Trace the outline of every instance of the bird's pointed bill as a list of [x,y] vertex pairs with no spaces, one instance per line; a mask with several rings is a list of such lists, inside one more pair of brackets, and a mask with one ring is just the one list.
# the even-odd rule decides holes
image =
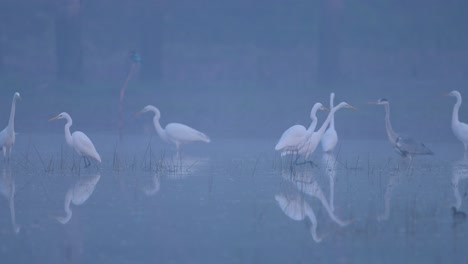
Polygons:
[[56,116],[48,120],[49,122],[54,121],[60,118],[58,117],[60,116]]

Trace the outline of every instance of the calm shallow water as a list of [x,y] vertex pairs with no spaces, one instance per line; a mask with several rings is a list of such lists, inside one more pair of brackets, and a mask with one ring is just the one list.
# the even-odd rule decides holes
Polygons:
[[[103,165],[78,169],[79,158],[64,144],[63,134],[40,136],[20,135],[10,165],[1,164],[0,187],[0,263],[309,263],[313,262],[368,263],[422,262],[427,263],[459,263],[468,261],[468,254],[464,247],[468,225],[463,221],[455,221],[450,208],[455,205],[464,212],[468,173],[468,161],[463,159],[461,144],[428,144],[437,154],[432,157],[416,157],[411,165],[399,159],[386,141],[345,141],[335,150],[335,156],[323,156],[319,149],[313,159],[317,166],[313,168],[308,164],[291,167],[289,160],[282,160],[273,150],[275,140],[215,140],[210,144],[192,144],[185,149],[182,163],[172,158],[173,149],[156,138],[127,137],[121,146],[114,136],[90,135],[102,157]],[[280,207],[274,196],[283,196],[290,202],[296,198],[299,216],[312,210],[317,220],[316,236],[323,240],[316,242],[311,233],[311,221],[297,221],[289,218]],[[54,218],[66,216],[64,205],[67,195],[70,201],[71,219],[64,225]],[[334,212],[328,212],[325,207],[330,204],[330,177],[334,178]],[[317,190],[322,191],[324,200],[317,199]],[[342,227],[338,224],[340,220],[351,223]]]

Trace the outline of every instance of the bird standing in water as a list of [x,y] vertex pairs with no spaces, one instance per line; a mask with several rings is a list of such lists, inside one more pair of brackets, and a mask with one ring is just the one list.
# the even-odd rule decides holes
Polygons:
[[159,121],[161,116],[160,111],[155,107],[151,105],[146,105],[141,111],[136,114],[139,115],[148,112],[154,112],[153,123],[156,131],[160,138],[166,142],[175,144],[177,153],[177,157],[181,158],[180,157],[181,145],[189,143],[199,141],[209,143],[210,139],[207,135],[188,126],[183,124],[177,123],[170,123],[163,129]]
[[456,98],[456,102],[453,108],[451,125],[452,129],[453,132],[458,139],[464,144],[465,154],[468,152],[468,124],[459,121],[459,111],[462,103],[462,99],[461,95],[458,91],[454,90],[447,94],[447,96],[452,96]]
[[401,134],[395,132],[392,127],[390,120],[390,113],[389,100],[382,98],[374,102],[369,102],[369,104],[373,104],[382,105],[385,107],[385,112],[386,114],[385,119],[387,135],[390,142],[397,152],[397,153],[403,157],[407,157],[411,160],[414,155],[433,155],[434,153],[427,147],[426,147],[424,143],[417,141],[411,137]]
[[89,167],[91,165],[90,158],[99,163],[101,163],[101,159],[93,144],[86,134],[80,131],[76,131],[71,134],[70,129],[72,124],[72,120],[69,114],[64,111],[55,117],[50,119],[49,122],[60,119],[64,119],[68,122],[65,125],[65,138],[68,145],[73,148],[83,158],[85,163],[85,167]]
[[0,132],[0,147],[1,147],[3,151],[4,159],[9,160],[11,155],[11,151],[15,142],[14,120],[15,118],[16,102],[17,100],[21,100],[21,95],[17,92],[15,92],[13,97],[9,121],[7,127]]

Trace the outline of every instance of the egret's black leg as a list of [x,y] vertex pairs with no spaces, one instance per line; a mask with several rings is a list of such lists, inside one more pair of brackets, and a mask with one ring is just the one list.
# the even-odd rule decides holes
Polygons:
[[298,160],[298,158],[296,158],[295,165],[299,165],[310,164],[312,168],[318,167],[317,164],[316,165],[313,161],[307,160],[304,159],[304,161],[299,163],[297,162]]
[[84,157],[85,163],[85,168],[89,167],[91,164],[91,163],[88,157]]

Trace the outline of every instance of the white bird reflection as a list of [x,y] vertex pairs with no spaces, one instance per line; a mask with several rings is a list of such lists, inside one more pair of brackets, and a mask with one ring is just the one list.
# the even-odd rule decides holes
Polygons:
[[312,209],[303,198],[300,194],[295,193],[287,195],[281,194],[276,194],[275,199],[283,212],[290,218],[297,221],[300,221],[308,219],[311,223],[310,228],[311,235],[315,242],[321,242],[322,238],[317,235],[317,220],[315,215]]
[[4,168],[3,169],[3,174],[1,178],[0,179],[0,193],[8,200],[9,204],[11,221],[13,230],[16,235],[20,232],[20,226],[16,223],[15,206],[14,200],[15,196],[15,182],[11,172],[11,168],[9,164],[6,164]]
[[325,172],[327,175],[329,179],[329,185],[330,189],[329,196],[329,200],[331,211],[335,211],[334,204],[334,193],[336,177],[337,163],[336,158],[333,153],[327,152],[325,152],[322,157],[322,161],[324,165]]
[[146,186],[145,187],[143,190],[144,194],[148,196],[152,196],[156,194],[160,191],[160,186],[161,184],[160,179],[160,175],[159,173],[155,173],[152,178],[151,184]]
[[334,213],[321,188],[319,184],[316,180],[312,172],[307,174],[303,174],[298,177],[290,177],[289,179],[299,191],[303,193],[316,198],[320,200],[321,204],[323,205],[331,219],[340,226],[343,227],[351,223],[351,221],[344,221],[338,218]]
[[64,209],[66,214],[65,216],[53,217],[58,221],[63,224],[65,224],[69,222],[72,216],[71,203],[75,205],[80,205],[87,201],[94,191],[95,188],[100,179],[101,175],[100,172],[92,175],[82,175],[74,185],[70,187],[65,196]]
[[455,200],[455,205],[454,205],[457,211],[461,208],[462,202],[462,196],[460,195],[459,184],[460,180],[463,180],[468,179],[468,159],[465,154],[463,158],[452,163],[452,186],[454,194]]

